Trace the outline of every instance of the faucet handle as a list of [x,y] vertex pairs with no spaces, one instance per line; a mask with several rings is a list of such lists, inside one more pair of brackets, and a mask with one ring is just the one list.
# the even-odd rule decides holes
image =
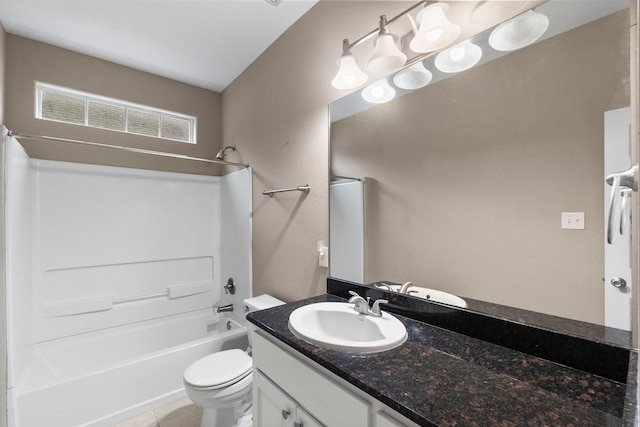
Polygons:
[[382,315],[380,307],[380,304],[387,304],[389,301],[385,299],[379,299],[375,301],[371,310],[371,314],[378,317],[381,317]]
[[356,292],[352,290],[348,290],[349,294],[353,296],[349,299],[349,303],[354,303],[354,299],[360,297],[360,295]]

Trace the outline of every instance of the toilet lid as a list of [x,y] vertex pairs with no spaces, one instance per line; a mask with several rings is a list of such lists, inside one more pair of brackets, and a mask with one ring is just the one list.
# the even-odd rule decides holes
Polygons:
[[232,349],[219,352],[206,356],[194,362],[185,369],[184,378],[185,382],[194,387],[203,388],[218,388],[233,384],[251,373],[252,365],[252,358],[243,351],[239,349]]

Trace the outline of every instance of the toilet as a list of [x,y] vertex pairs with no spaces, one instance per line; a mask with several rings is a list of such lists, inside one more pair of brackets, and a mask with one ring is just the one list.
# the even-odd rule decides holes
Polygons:
[[[214,353],[201,358],[190,364],[186,369],[183,376],[183,381],[187,395],[196,405],[204,409],[201,427],[252,427],[252,358],[246,351],[239,349],[231,349]],[[266,294],[243,300],[243,307],[246,313],[260,310],[284,304],[284,302]],[[251,332],[255,327],[249,322],[245,322],[249,335],[249,345],[251,345]]]

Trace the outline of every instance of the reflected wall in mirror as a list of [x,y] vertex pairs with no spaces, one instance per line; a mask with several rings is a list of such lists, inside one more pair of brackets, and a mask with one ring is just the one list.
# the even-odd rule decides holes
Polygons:
[[[331,276],[369,283],[385,280],[401,283],[407,282],[469,298],[597,324],[605,324],[604,217],[604,112],[629,106],[629,14],[627,2],[552,1],[535,8],[538,12],[560,2],[565,17],[587,17],[581,7],[596,4],[614,6],[594,20],[465,71],[435,80],[426,87],[354,115],[345,114],[346,98],[331,105],[330,171],[333,181],[338,177],[364,178],[363,241],[343,241],[339,243],[357,257],[344,263],[333,249],[342,234],[333,227],[340,222],[335,212],[352,210],[331,198]],[[586,227],[582,230],[561,229],[562,212],[584,212]],[[355,263],[355,277],[341,277],[341,266]],[[550,15],[550,29],[558,18]],[[489,32],[474,39],[487,39]]]

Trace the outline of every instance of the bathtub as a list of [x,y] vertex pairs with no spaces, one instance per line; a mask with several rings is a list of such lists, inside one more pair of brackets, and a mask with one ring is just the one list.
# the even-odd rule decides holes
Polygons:
[[38,427],[107,426],[185,396],[182,380],[183,371],[190,363],[207,354],[231,348],[247,348],[247,328],[228,315],[213,315],[210,309],[160,320],[150,321],[38,344],[32,351],[28,361],[14,387],[9,390],[10,425],[17,427]]

